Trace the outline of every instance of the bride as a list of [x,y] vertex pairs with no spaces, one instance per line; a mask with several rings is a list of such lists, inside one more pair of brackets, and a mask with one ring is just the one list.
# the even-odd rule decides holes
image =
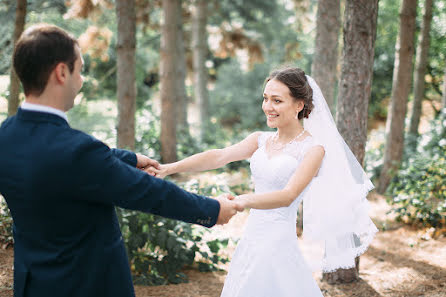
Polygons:
[[[342,268],[354,267],[356,257],[365,252],[377,230],[368,216],[366,194],[374,187],[338,132],[322,93],[314,80],[298,68],[285,68],[271,72],[264,87],[262,108],[266,116],[268,127],[275,128],[277,132],[255,132],[239,143],[225,148],[206,151],[174,163],[161,165],[160,169],[151,168],[152,173],[161,178],[178,172],[201,171],[219,168],[231,162],[250,158],[250,166],[256,193],[237,196],[234,200],[244,208],[251,208],[244,234],[234,253],[221,296],[226,297],[310,297],[323,296],[312,276],[310,267],[317,266],[327,272]],[[296,230],[297,207],[302,200],[304,204],[304,239],[312,243],[315,251],[320,250],[321,256],[305,259],[298,245]]]

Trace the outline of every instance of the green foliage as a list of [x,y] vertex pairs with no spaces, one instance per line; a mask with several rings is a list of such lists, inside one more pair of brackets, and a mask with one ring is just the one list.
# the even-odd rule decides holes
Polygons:
[[371,136],[370,134],[370,139],[374,140],[373,144],[371,141],[367,141],[364,162],[364,168],[367,173],[369,177],[373,182],[377,182],[380,175],[383,164],[383,159],[385,144],[385,130],[380,130],[376,131],[373,131]]
[[0,243],[8,244],[12,244],[13,242],[12,226],[13,222],[12,217],[5,201],[3,197],[1,195],[0,198]]
[[429,132],[422,135],[416,151],[406,158],[400,170],[390,185],[389,192],[392,197],[390,201],[394,206],[394,212],[398,215],[398,219],[406,221],[410,223],[420,223],[427,226],[442,227],[446,225],[446,115],[446,109],[443,109],[439,116],[431,122],[431,128]]
[[[207,241],[203,240],[204,233],[209,232],[207,229],[178,221],[140,212],[118,209],[121,227],[128,254],[135,283],[139,284],[152,285],[187,282],[187,276],[180,270],[192,265],[195,260],[200,271],[211,271],[216,270],[219,263],[226,263],[228,259],[220,256],[219,251],[227,246],[228,239],[223,240],[217,239]],[[226,186],[205,186],[200,189],[196,180],[183,185],[186,190],[209,196],[214,196],[229,190]],[[196,261],[198,257],[201,259]]]
[[215,88],[211,93],[210,100],[210,108],[211,112],[217,119],[220,124],[224,126],[231,126],[235,130],[245,129],[253,131],[265,128],[265,117],[262,110],[262,91],[263,83],[270,71],[269,65],[263,64],[257,64],[252,71],[246,72],[242,71],[238,62],[234,60],[219,69],[217,82]]
[[144,108],[140,109],[136,114],[135,121],[135,151],[146,155],[157,160],[160,160],[160,153],[161,149],[160,138],[160,121],[159,117],[155,115],[150,104],[146,104]]

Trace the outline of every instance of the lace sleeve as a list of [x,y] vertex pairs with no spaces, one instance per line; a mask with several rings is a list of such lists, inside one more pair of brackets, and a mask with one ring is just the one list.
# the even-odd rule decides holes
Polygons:
[[272,132],[261,132],[261,133],[258,138],[258,146],[259,148],[265,145],[266,142],[269,137],[270,136],[274,133]]
[[324,146],[320,143],[316,141],[313,137],[309,137],[311,138],[303,144],[302,152],[302,156],[305,156],[308,151],[312,148],[318,146],[320,146],[324,148],[324,150],[325,150]]

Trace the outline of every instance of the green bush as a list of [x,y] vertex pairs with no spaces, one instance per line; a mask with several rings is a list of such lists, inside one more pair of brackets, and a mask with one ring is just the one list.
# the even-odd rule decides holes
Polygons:
[[[211,271],[217,269],[217,264],[228,262],[227,258],[222,257],[218,254],[221,248],[227,247],[228,239],[222,240],[217,239],[209,241],[203,241],[203,235],[209,231],[205,228],[178,221],[140,212],[118,209],[118,214],[124,239],[126,246],[135,284],[154,285],[187,282],[187,276],[181,270],[195,263],[200,271]],[[209,196],[213,196],[230,191],[226,186],[207,186],[200,189],[197,181],[192,181],[182,186],[187,190]],[[196,261],[199,255],[202,259]]]
[[8,245],[13,243],[13,239],[12,228],[13,221],[10,212],[4,199],[0,194],[0,243]]
[[441,227],[446,226],[446,120],[446,108],[439,115],[439,116],[431,122],[431,128],[429,132],[425,133],[420,137],[416,152],[407,156],[403,162],[400,170],[393,180],[389,188],[389,192],[391,195],[390,201],[394,206],[393,210],[397,215],[397,219],[412,223],[420,223],[426,226]]

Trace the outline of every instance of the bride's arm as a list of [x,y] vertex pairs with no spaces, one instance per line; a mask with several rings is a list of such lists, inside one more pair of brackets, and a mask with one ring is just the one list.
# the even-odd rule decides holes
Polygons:
[[302,192],[312,179],[317,173],[322,162],[325,152],[322,146],[315,146],[309,150],[284,189],[267,193],[257,194],[246,194],[238,196],[235,200],[241,207],[245,208],[266,209],[270,209],[289,206]]
[[231,162],[237,161],[249,158],[255,151],[258,147],[258,138],[261,132],[254,132],[240,142],[231,146],[221,149],[215,149],[196,154],[177,162],[173,163],[160,165],[160,169],[151,169],[157,176],[162,178],[168,175],[181,172],[202,171],[210,170],[219,168]]

